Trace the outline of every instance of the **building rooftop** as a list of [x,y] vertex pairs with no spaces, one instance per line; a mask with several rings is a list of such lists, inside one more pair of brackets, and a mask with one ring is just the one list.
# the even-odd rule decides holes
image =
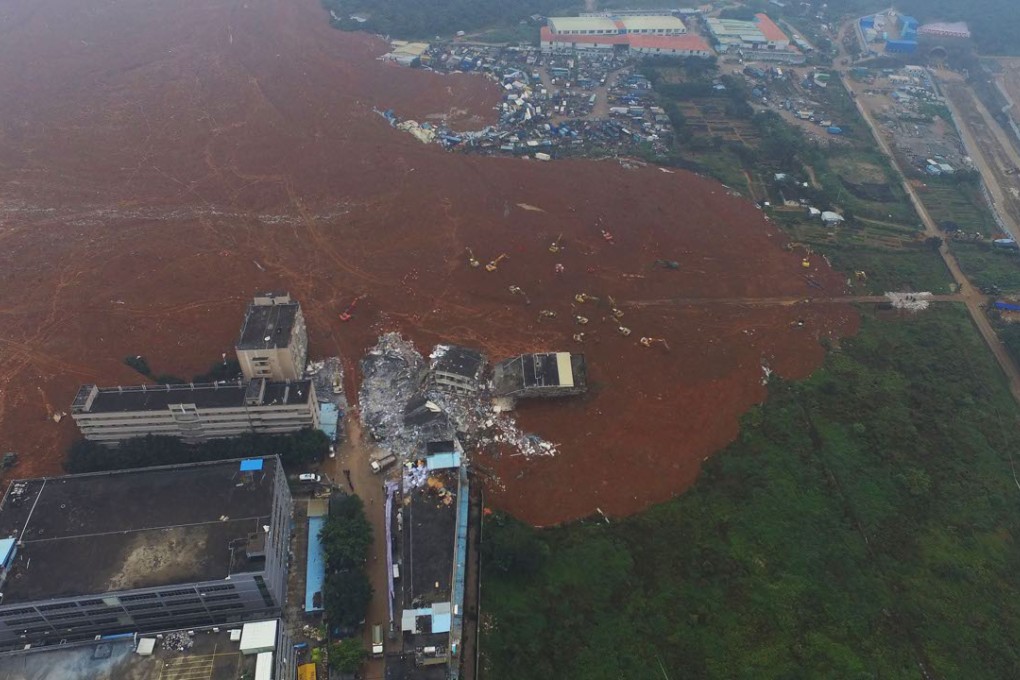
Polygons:
[[450,602],[455,542],[456,517],[457,507],[451,496],[449,503],[441,495],[440,488],[453,495],[459,492],[458,469],[431,472],[426,485],[406,491],[411,501],[405,508],[405,528],[402,533],[403,547],[403,570],[401,576],[404,606],[408,608],[423,607],[434,602]]
[[[143,411],[164,411],[171,407],[182,405],[195,405],[198,409],[239,408],[247,405],[306,404],[311,397],[311,380],[273,382],[257,379],[248,384],[240,382],[218,383],[201,383],[99,388],[92,385],[81,386],[72,406],[72,413],[109,413]],[[96,392],[89,405],[88,401],[93,388]]]
[[249,304],[236,348],[240,350],[267,349],[283,348],[289,345],[293,328],[301,306],[284,294],[267,294],[255,298],[254,302]]
[[624,16],[618,20],[624,27],[628,31],[666,31],[678,33],[686,32],[686,26],[679,18],[672,16]]
[[685,34],[683,35],[630,35],[628,43],[632,48],[645,49],[684,50],[710,52],[711,48],[705,40],[696,34]]
[[582,44],[587,43],[591,44],[610,45],[624,45],[628,44],[628,35],[620,34],[588,35],[580,35],[572,34],[564,35],[555,33],[547,26],[543,26],[540,30],[540,40],[543,42],[565,42]]
[[[196,629],[194,637],[179,633],[165,634],[163,640],[157,640],[150,655],[136,654],[137,643],[132,637],[94,641],[77,644],[43,647],[0,655],[0,676],[6,680],[230,680],[253,676],[257,660],[256,655],[241,655],[238,640],[231,640],[230,628],[224,627],[217,633],[209,629]],[[193,645],[182,652],[166,643],[186,636]],[[152,639],[155,634],[146,637]]]
[[548,17],[548,23],[554,33],[569,31],[592,31],[615,32],[619,30],[616,22],[609,18],[605,17]]
[[249,539],[262,533],[272,511],[277,458],[264,458],[262,471],[240,472],[240,460],[13,481],[0,504],[0,536],[20,538],[10,574],[3,588],[3,605],[31,601],[223,579],[231,574],[261,569],[261,558],[248,559],[245,549]]
[[484,355],[476,350],[457,346],[439,346],[432,355],[431,370],[438,372],[458,375],[467,378],[476,378],[484,362]]
[[777,42],[788,41],[788,38],[783,30],[777,25],[765,13],[759,13],[755,15],[758,28],[765,38],[770,41]]

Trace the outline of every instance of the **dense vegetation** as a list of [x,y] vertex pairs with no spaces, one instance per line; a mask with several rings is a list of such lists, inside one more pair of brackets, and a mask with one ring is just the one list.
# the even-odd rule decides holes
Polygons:
[[326,614],[332,626],[350,630],[363,622],[373,592],[366,570],[367,554],[372,541],[372,528],[365,515],[362,499],[352,496],[334,496],[330,503],[330,514],[319,535],[325,555],[326,573],[323,596]]
[[[513,26],[535,14],[546,16],[564,13],[575,13],[582,7],[581,3],[568,0],[515,0],[511,3],[504,0],[322,0],[323,6],[331,12],[332,24],[346,30],[361,30],[404,38],[417,38],[430,39],[436,35],[449,36],[459,31],[474,31],[500,26]],[[354,20],[352,16],[360,16],[364,21]],[[534,32],[537,39],[537,23]]]
[[482,648],[488,677],[598,679],[687,677],[896,678],[938,677],[999,678],[1020,676],[1020,586],[1015,577],[1020,564],[1018,486],[1011,471],[1012,453],[1020,443],[1016,409],[1001,374],[961,308],[941,306],[918,315],[885,320],[866,315],[860,335],[831,352],[823,368],[804,383],[772,382],[768,403],[747,415],[739,440],[708,462],[698,483],[684,495],[637,516],[610,524],[595,520],[539,533],[498,514],[485,521],[483,548],[484,622]]
[[124,441],[117,448],[110,448],[98,443],[83,439],[73,442],[64,467],[68,473],[81,473],[243,458],[267,455],[279,455],[285,468],[291,471],[303,471],[307,465],[322,460],[328,449],[329,441],[323,432],[313,429],[305,429],[292,434],[276,435],[247,434],[236,438],[216,439],[193,445],[185,444],[175,437],[149,435]]

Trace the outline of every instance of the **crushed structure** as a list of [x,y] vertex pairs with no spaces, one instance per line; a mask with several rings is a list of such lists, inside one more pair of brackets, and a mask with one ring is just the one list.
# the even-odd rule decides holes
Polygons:
[[586,391],[587,370],[583,354],[564,352],[550,353],[524,354],[501,362],[495,366],[493,378],[493,392],[495,396],[520,398],[537,397],[555,397],[577,395]]
[[291,518],[291,496],[280,461],[275,457],[259,458],[12,481],[0,503],[0,551],[3,565],[0,607],[0,648],[91,639],[97,636],[229,623],[279,616],[286,597],[287,556]]

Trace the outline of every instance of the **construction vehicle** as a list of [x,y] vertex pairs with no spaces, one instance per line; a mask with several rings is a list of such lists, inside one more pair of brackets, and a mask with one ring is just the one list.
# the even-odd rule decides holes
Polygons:
[[583,343],[585,340],[585,334],[582,332],[573,335],[574,342],[575,341],[579,343]]
[[560,251],[561,247],[560,243],[563,237],[563,233],[560,233],[556,239],[551,243],[548,249],[550,253],[556,254]]
[[502,253],[493,260],[484,266],[487,272],[495,272],[498,268],[498,264],[503,260],[508,258],[508,255],[506,253]]
[[811,267],[811,263],[809,259],[810,258],[804,258],[802,261],[802,267],[806,268],[810,268]]
[[474,255],[472,249],[468,247],[465,249],[469,257],[468,262],[469,266],[473,268],[477,268],[480,266],[480,262]]
[[608,231],[603,229],[601,232],[602,238],[607,242],[614,245],[614,238],[612,234]]
[[655,344],[661,344],[666,350],[670,350],[668,343],[664,338],[660,338],[642,337],[639,341],[642,346],[651,348]]
[[382,658],[384,653],[383,631],[381,624],[374,624],[372,630],[372,641],[371,654],[373,658]]
[[589,301],[598,302],[599,298],[590,295],[582,292],[575,295],[573,299],[580,304],[583,304]]
[[388,454],[381,457],[370,459],[370,465],[371,471],[376,474],[380,472],[396,462],[396,457],[392,454]]
[[550,319],[556,318],[557,314],[554,310],[540,310],[539,315],[539,320]]
[[586,325],[589,323],[589,319],[586,317],[578,315],[575,316],[575,321],[580,325]]
[[531,303],[530,299],[520,286],[513,285],[509,285],[509,292],[513,295],[518,295],[524,298],[526,305]]
[[608,299],[611,308],[611,312],[612,316],[616,319],[620,319],[624,316],[624,312],[617,307],[615,301],[611,295]]
[[357,306],[358,302],[366,296],[363,294],[355,297],[345,311],[340,314],[339,319],[343,322],[351,321],[353,312]]
[[623,326],[619,326],[617,330],[622,336],[626,337],[630,335],[632,331],[628,328]]

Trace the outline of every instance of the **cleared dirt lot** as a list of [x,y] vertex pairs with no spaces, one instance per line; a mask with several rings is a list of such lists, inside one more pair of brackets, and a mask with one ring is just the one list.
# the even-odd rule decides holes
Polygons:
[[[624,339],[590,302],[586,329],[591,393],[580,400],[529,405],[521,410],[523,426],[562,446],[559,457],[530,461],[510,456],[480,461],[496,474],[489,500],[539,525],[592,513],[626,514],[681,491],[695,479],[701,460],[735,437],[740,414],[764,397],[761,363],[793,379],[807,375],[823,358],[819,338],[853,333],[857,318],[851,306],[831,303],[759,306],[711,303],[717,298],[802,297],[843,294],[843,280],[814,255],[807,269],[754,207],[705,178],[647,168],[629,170],[614,162],[532,162],[450,155],[389,127],[372,109],[393,107],[404,118],[451,111],[470,129],[489,120],[499,92],[482,78],[436,76],[376,62],[382,41],[333,31],[315,0],[171,4],[138,0],[71,5],[55,0],[16,0],[0,9],[0,312],[0,442],[23,455],[18,476],[55,473],[76,430],[69,418],[55,424],[48,416],[67,408],[80,382],[137,383],[123,357],[143,353],[155,371],[192,376],[231,350],[247,297],[261,289],[288,289],[306,308],[312,356],[342,353],[355,380],[354,361],[382,330],[401,330],[426,349],[438,341],[478,345],[494,358],[530,350],[575,349],[571,305],[577,292],[616,297],[634,334]],[[495,274],[467,267],[466,246],[483,261],[508,253]],[[359,294],[366,294],[352,322],[342,325],[336,315]],[[639,346],[642,335],[668,338],[671,352]],[[679,272],[652,268],[658,258],[680,261]],[[689,302],[638,307],[632,302],[673,298]],[[507,293],[511,283],[526,289],[532,305]],[[554,257],[547,245],[561,232],[565,249]],[[555,322],[538,322],[538,309],[557,310]],[[615,234],[614,245],[601,238],[602,227]]]

